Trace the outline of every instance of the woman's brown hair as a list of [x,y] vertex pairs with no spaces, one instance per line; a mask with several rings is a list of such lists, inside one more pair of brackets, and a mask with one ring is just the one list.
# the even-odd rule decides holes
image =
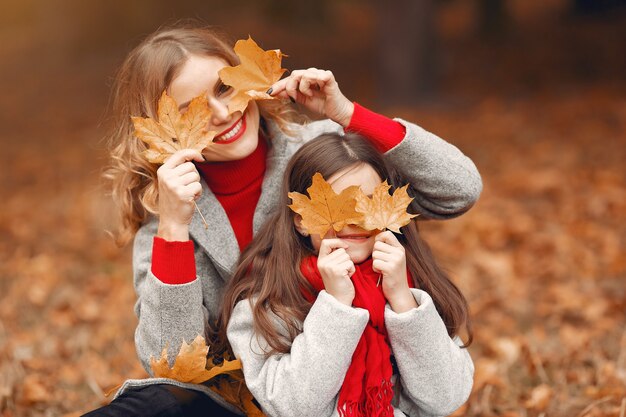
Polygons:
[[[328,132],[302,146],[293,156],[287,167],[282,185],[280,202],[277,210],[260,230],[253,241],[242,254],[239,265],[224,294],[222,311],[218,322],[216,352],[226,348],[226,327],[237,302],[247,299],[251,301],[256,334],[266,340],[271,350],[265,354],[289,352],[292,340],[302,331],[301,325],[312,305],[302,296],[302,289],[315,293],[299,268],[304,257],[314,254],[309,238],[298,234],[294,226],[294,213],[288,208],[290,191],[304,193],[311,184],[313,175],[319,171],[326,179],[341,170],[359,164],[369,164],[382,179],[387,179],[393,189],[406,184],[401,176],[368,141],[355,134],[340,135]],[[467,346],[472,342],[472,335],[467,303],[463,295],[436,262],[428,245],[421,238],[415,221],[402,228],[402,235],[396,235],[405,248],[407,264],[413,278],[415,287],[426,291],[431,297],[451,336],[456,336],[464,326],[468,336]],[[284,322],[287,336],[283,336],[276,327],[275,315]]]
[[[120,224],[116,239],[118,244],[122,245],[127,243],[150,214],[157,214],[157,165],[148,162],[141,154],[146,148],[145,144],[134,137],[131,116],[156,117],[159,98],[179,73],[184,64],[191,55],[209,56],[221,58],[228,64],[232,66],[239,64],[239,60],[233,50],[233,43],[226,34],[213,28],[200,26],[196,23],[181,23],[168,27],[164,27],[151,34],[130,52],[118,71],[114,82],[112,94],[113,123],[114,129],[109,139],[112,150],[110,165],[104,176],[111,181],[113,197],[120,209]],[[276,100],[257,102],[262,119],[273,119],[283,131],[289,131],[289,123],[297,120],[294,109]]]

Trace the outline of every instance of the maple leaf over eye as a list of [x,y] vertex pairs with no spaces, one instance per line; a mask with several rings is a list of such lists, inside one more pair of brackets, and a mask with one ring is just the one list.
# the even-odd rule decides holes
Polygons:
[[281,60],[284,55],[278,50],[272,50],[266,51],[259,47],[250,36],[247,40],[238,40],[235,45],[234,50],[240,60],[241,64],[234,67],[226,67],[221,69],[218,74],[224,84],[232,87],[235,91],[228,104],[229,113],[239,111],[244,112],[250,100],[275,99],[265,92],[277,81],[281,78],[286,69],[281,68]]
[[204,94],[192,99],[185,113],[181,115],[175,100],[164,91],[159,99],[157,113],[158,121],[151,118],[131,117],[135,131],[135,136],[147,144],[149,148],[143,152],[144,157],[151,163],[161,164],[171,155],[180,149],[194,149],[201,153],[211,142],[217,132],[206,130],[211,117],[211,111],[208,106],[208,102]]
[[302,216],[302,224],[310,234],[318,234],[323,238],[329,229],[333,229],[338,232],[348,224],[360,224],[364,216],[355,210],[356,200],[356,196],[360,191],[359,186],[351,186],[345,189],[339,194],[335,193],[330,184],[328,184],[320,173],[316,173],[312,179],[312,184],[307,190],[309,197],[297,192],[291,192],[287,195],[292,199],[292,204],[288,206],[295,212]]
[[408,185],[396,189],[392,195],[389,194],[390,185],[385,180],[375,188],[371,198],[367,196],[361,191],[356,197],[356,211],[363,214],[362,228],[372,230],[376,229],[381,230],[389,229],[397,233],[401,233],[400,228],[410,222],[418,214],[411,214],[406,211],[408,206],[413,199],[408,195],[407,191]]
[[230,361],[225,359],[222,364],[218,366],[212,366],[210,362],[211,369],[207,369],[207,356],[208,348],[203,337],[198,335],[192,343],[188,345],[184,340],[173,365],[170,369],[168,361],[167,348],[163,349],[161,356],[158,360],[153,357],[150,358],[151,368],[155,377],[170,378],[181,382],[198,383],[203,383],[219,375],[241,369],[241,362],[237,359]]

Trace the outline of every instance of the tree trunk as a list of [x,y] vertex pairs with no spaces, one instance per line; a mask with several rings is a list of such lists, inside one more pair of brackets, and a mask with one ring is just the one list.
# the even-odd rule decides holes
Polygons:
[[393,0],[389,2],[376,2],[378,21],[378,92],[379,101],[384,105],[410,105],[416,103],[435,90],[436,75],[437,71],[436,36],[434,24],[435,11],[434,0]]

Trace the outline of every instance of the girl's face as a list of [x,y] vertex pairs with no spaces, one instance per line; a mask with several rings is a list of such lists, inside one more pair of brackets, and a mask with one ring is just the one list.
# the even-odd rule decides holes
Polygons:
[[[371,196],[374,190],[382,181],[377,172],[368,164],[360,164],[351,166],[339,171],[326,180],[337,194],[350,186],[355,185],[359,186],[366,195]],[[371,256],[377,232],[376,230],[369,231],[354,225],[348,225],[340,231],[335,233],[332,228],[323,238],[331,238],[335,237],[341,240],[348,246],[346,250],[352,261],[356,264],[363,262]],[[322,241],[320,235],[311,235],[311,242],[316,252],[318,252]]]
[[218,71],[228,65],[223,59],[211,56],[191,55],[185,63],[177,77],[170,84],[168,93],[179,105],[179,110],[184,113],[192,98],[205,93],[212,113],[211,120],[206,129],[217,132],[212,145],[205,149],[202,153],[207,161],[222,161],[239,160],[249,155],[257,148],[258,142],[260,116],[258,108],[255,102],[251,101],[243,114],[239,111],[229,115],[227,106],[233,94],[233,89],[223,84],[218,75]]

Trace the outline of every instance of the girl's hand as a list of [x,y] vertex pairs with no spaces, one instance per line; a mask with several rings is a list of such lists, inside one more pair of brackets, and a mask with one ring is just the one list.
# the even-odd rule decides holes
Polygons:
[[355,266],[345,249],[347,245],[339,239],[323,239],[321,243],[318,257],[317,266],[324,283],[326,291],[344,304],[351,306],[355,296],[355,291],[354,286],[350,278],[355,273]]
[[383,294],[395,312],[399,313],[407,311],[418,306],[410,290],[407,278],[405,249],[392,232],[386,231],[376,236],[372,254],[373,262],[372,266],[374,271],[382,274],[382,284]]
[[344,127],[348,127],[354,111],[354,104],[343,95],[331,71],[310,68],[306,70],[295,70],[287,77],[275,83],[272,87],[271,95],[282,98],[291,98],[309,110],[332,120],[338,123]]
[[203,158],[199,152],[189,149],[185,149],[176,152],[166,160],[164,164],[157,170],[158,188],[159,228],[157,235],[162,238],[169,241],[189,241],[188,227],[191,221],[195,209],[193,201],[200,197],[202,190],[199,173],[191,161],[204,162]]

